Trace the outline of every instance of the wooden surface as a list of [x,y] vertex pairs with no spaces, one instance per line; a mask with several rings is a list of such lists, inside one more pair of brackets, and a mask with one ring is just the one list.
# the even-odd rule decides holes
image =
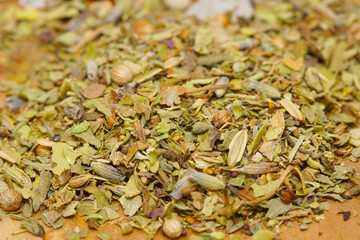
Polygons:
[[[360,232],[360,216],[354,216],[354,211],[360,211],[360,198],[357,197],[344,203],[342,203],[331,201],[331,208],[329,212],[325,212],[325,219],[320,221],[320,223],[315,223],[309,224],[309,229],[305,231],[301,231],[296,221],[293,222],[294,226],[293,228],[288,227],[283,224],[281,227],[281,234],[276,236],[278,239],[287,240],[294,239],[311,240],[318,239],[331,240],[360,239],[359,230]],[[35,237],[29,233],[23,233],[15,235],[12,234],[21,230],[20,223],[12,220],[7,216],[0,221],[0,240],[20,240],[42,239],[38,237]],[[140,231],[136,230],[131,234],[127,236],[122,236],[120,227],[114,224],[120,220],[115,220],[115,221],[107,223],[96,231],[91,230],[87,238],[85,239],[96,239],[96,235],[104,231],[110,234],[112,240],[129,239],[146,239],[146,234]],[[73,217],[65,220],[62,229],[70,229],[76,226],[82,229],[87,229],[87,224],[81,217]],[[31,59],[31,57],[38,57],[40,56],[28,54],[21,56],[21,53],[18,52],[19,57],[28,61],[36,62],[36,59]],[[348,221],[343,220],[342,214],[337,213],[343,211],[351,211],[351,215]],[[5,94],[0,93],[0,109],[4,107]],[[354,165],[357,173],[360,173],[360,164],[346,162],[346,165]],[[154,239],[166,239],[159,230]],[[179,239],[188,239],[192,233],[189,229],[187,235]],[[40,220],[41,225],[45,227],[46,232],[53,230],[49,228]],[[249,237],[239,232],[241,239],[248,239]],[[3,72],[0,67],[0,82],[4,74],[4,70]],[[0,58],[5,56],[2,55],[0,49]],[[355,180],[359,183],[359,178]]]

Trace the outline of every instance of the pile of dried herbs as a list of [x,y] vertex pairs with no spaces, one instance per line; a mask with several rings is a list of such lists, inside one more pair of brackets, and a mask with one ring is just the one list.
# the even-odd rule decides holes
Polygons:
[[[345,163],[346,158],[355,162],[360,155],[359,101],[360,97],[360,19],[359,2],[355,0],[311,1],[255,1],[254,15],[250,20],[239,19],[232,23],[225,13],[202,22],[179,11],[169,11],[159,0],[86,2],[74,1],[57,1],[51,8],[43,10],[9,7],[0,16],[2,78],[0,90],[6,97],[0,120],[0,149],[1,165],[0,182],[1,202],[9,199],[18,203],[19,197],[6,198],[7,187],[21,193],[20,204],[10,207],[12,219],[21,220],[24,228],[36,235],[43,236],[44,230],[33,215],[39,211],[44,224],[60,229],[64,218],[76,215],[83,216],[91,229],[113,219],[127,235],[136,227],[154,237],[165,219],[173,218],[181,221],[184,227],[203,233],[200,239],[220,239],[239,230],[258,239],[271,239],[274,234],[260,229],[267,229],[277,232],[284,221],[297,219],[305,230],[308,223],[324,218],[323,211],[329,209],[328,198],[343,202],[360,191],[355,181],[354,168]],[[26,41],[35,41],[41,46],[35,63],[23,62],[19,55],[33,54],[31,48],[19,48]],[[77,237],[87,235],[84,230],[75,232]],[[118,213],[119,208],[124,209],[125,219]],[[105,239],[109,236],[102,233],[101,238]]]

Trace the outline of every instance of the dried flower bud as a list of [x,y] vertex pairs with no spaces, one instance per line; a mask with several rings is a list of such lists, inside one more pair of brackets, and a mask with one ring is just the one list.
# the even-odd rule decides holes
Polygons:
[[131,81],[133,77],[133,73],[131,71],[126,65],[115,65],[111,70],[111,76],[114,83],[121,86]]
[[44,240],[62,240],[67,239],[67,238],[64,232],[59,230],[54,230],[56,231],[51,231],[46,233],[43,239]]
[[216,113],[213,118],[213,123],[216,128],[220,128],[227,122],[232,122],[232,117],[231,113],[226,110],[221,110]]
[[81,119],[83,115],[83,111],[79,106],[75,105],[72,107],[65,107],[64,110],[65,115],[66,115],[71,118],[75,120],[77,120]]
[[16,190],[12,189],[6,189],[5,191],[1,193],[0,198],[0,204],[3,210],[4,209],[6,211],[13,211],[17,210],[21,207],[22,203],[22,196]]
[[165,221],[163,224],[162,229],[165,235],[170,238],[174,239],[180,237],[182,233],[183,229],[181,222],[175,219],[165,219]]

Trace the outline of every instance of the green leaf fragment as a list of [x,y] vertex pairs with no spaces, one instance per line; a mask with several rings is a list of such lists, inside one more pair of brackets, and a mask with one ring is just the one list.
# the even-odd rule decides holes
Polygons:
[[40,173],[40,178],[39,183],[32,192],[31,197],[33,201],[32,203],[34,212],[37,212],[39,210],[40,206],[44,201],[50,188],[52,178],[52,174],[49,172],[45,170],[42,170]]
[[136,214],[136,213],[142,205],[142,200],[141,196],[137,196],[130,198],[129,198],[124,195],[119,199],[119,200],[124,210],[124,214],[127,216],[132,216]]
[[77,157],[78,156],[76,152],[68,145],[64,143],[56,143],[52,145],[52,156],[51,158],[52,162],[56,164],[57,165],[51,168],[52,172],[57,175],[60,175],[65,169],[69,169],[70,168],[70,164],[74,164]]
[[275,234],[272,232],[268,230],[264,230],[262,229],[258,231],[249,239],[252,240],[271,240],[273,239]]
[[269,209],[265,216],[266,217],[270,218],[274,218],[289,211],[292,207],[293,206],[291,203],[289,204],[284,203],[280,198],[274,198],[269,201]]
[[138,184],[138,177],[136,175],[132,175],[124,188],[125,196],[128,197],[133,197],[141,193],[141,190]]
[[168,133],[170,131],[170,127],[169,124],[168,124],[164,122],[160,122],[156,127],[157,132],[161,134]]
[[78,124],[74,124],[71,129],[72,133],[77,134],[79,134],[86,131],[90,126],[90,123],[89,122],[85,120]]
[[280,181],[280,179],[276,179],[278,180],[271,181],[263,185],[259,185],[255,183],[251,185],[251,187],[253,190],[254,196],[256,197],[260,197],[265,195],[271,192],[276,189],[276,187]]
[[264,124],[259,130],[257,133],[250,146],[248,155],[251,155],[256,150],[259,145],[261,141],[263,136],[265,135],[268,125],[269,124]]

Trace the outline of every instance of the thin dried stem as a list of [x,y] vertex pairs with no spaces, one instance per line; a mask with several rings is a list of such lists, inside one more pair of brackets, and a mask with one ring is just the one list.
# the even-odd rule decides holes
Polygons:
[[274,189],[274,190],[264,196],[250,201],[246,201],[247,204],[253,206],[255,206],[267,200],[273,196],[275,195],[275,194],[282,185],[284,181],[288,175],[294,168],[293,166],[289,165],[285,170],[283,174],[280,179],[279,183],[277,185]]
[[186,94],[191,94],[200,92],[205,91],[224,88],[229,88],[234,86],[234,84],[222,84],[220,85],[212,85],[204,87],[197,88],[192,90],[186,91],[185,95]]
[[304,180],[303,176],[302,175],[301,171],[300,171],[298,166],[297,166],[294,168],[295,170],[298,174],[301,181],[302,189],[304,194],[308,193],[307,192],[306,186]]

